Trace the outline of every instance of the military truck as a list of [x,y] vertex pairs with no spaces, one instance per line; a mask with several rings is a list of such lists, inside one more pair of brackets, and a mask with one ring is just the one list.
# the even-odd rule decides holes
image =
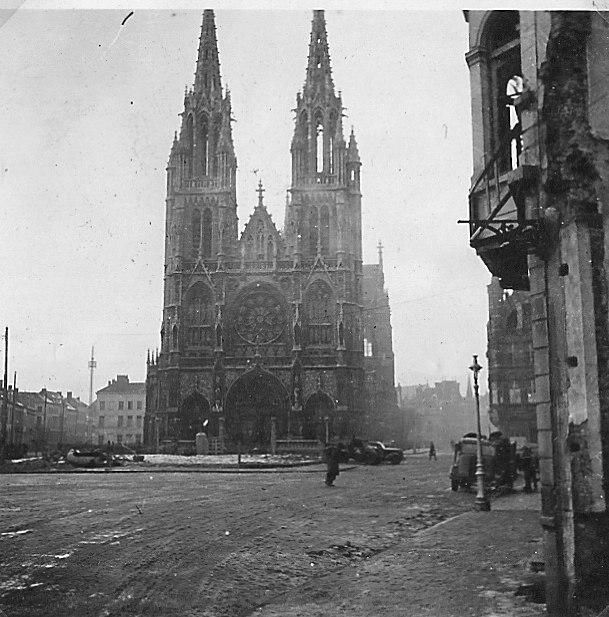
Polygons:
[[[482,453],[482,461],[484,470],[485,486],[486,490],[496,490],[500,488],[511,489],[517,476],[516,444],[505,438],[498,432],[490,434],[489,438],[483,435],[481,439]],[[476,487],[477,443],[477,433],[467,433],[460,441],[455,444],[454,453],[454,459],[449,474],[452,490],[457,491],[460,487],[467,490]]]

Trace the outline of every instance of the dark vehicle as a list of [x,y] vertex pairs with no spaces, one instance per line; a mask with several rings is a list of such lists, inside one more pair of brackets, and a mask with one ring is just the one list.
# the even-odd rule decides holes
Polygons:
[[[369,458],[373,460],[372,464],[377,464],[385,462],[395,465],[399,464],[403,460],[404,456],[403,450],[397,448],[385,446],[381,441],[368,441],[366,444],[366,448],[370,453]],[[376,453],[376,456],[372,455],[372,452]]]
[[76,449],[70,449],[65,458],[66,462],[76,467],[81,467],[92,468],[105,466],[112,462],[112,455],[97,449],[95,450],[83,451]]
[[[495,490],[502,488],[512,489],[517,473],[516,445],[496,432],[490,438],[482,437],[481,441],[482,451],[482,458],[486,489]],[[477,461],[477,438],[475,433],[468,433],[455,445],[454,456],[454,461],[449,474],[452,490],[456,491],[460,488],[468,489],[476,486],[477,480],[475,473]]]

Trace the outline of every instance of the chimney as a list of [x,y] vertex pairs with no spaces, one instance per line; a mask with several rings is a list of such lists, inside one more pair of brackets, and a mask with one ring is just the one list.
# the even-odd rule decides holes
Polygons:
[[72,391],[68,391],[67,393],[67,397],[65,398],[71,399],[72,397],[72,393],[73,395]]

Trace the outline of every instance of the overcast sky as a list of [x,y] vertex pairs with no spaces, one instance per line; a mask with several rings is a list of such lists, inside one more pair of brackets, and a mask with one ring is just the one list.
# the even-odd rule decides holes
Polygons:
[[[202,10],[138,10],[121,26],[130,10],[27,10],[28,3],[9,16],[0,30],[0,135],[2,279],[0,325],[10,327],[9,376],[17,370],[20,389],[71,390],[88,402],[88,362],[93,345],[96,357],[95,390],[118,374],[128,374],[133,382],[145,380],[146,349],[158,347],[162,305],[165,168],[174,132],[179,128],[185,86],[193,85]],[[485,368],[488,272],[468,245],[468,230],[456,220],[467,217],[467,196],[472,166],[468,70],[464,58],[467,47],[467,27],[461,11],[325,11],[334,81],[346,107],[345,132],[353,125],[361,153],[365,263],[377,263],[377,242],[383,241],[386,281],[391,301],[397,381],[405,385],[455,378],[465,385],[472,354],[478,354]],[[233,132],[238,163],[238,212],[242,229],[256,203],[256,185],[259,177],[266,188],[265,202],[278,227],[282,227],[286,192],[290,182],[290,146],[295,98],[304,81],[312,14],[310,10],[216,10],[216,22],[223,84],[231,89],[234,114]]]

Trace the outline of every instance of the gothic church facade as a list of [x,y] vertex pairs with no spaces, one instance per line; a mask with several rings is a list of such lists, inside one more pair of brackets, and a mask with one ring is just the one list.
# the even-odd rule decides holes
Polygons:
[[[163,316],[160,352],[148,357],[145,439],[149,445],[175,440],[192,440],[202,429],[226,450],[268,445],[272,439],[330,440],[368,432],[376,416],[390,411],[369,408],[367,368],[375,355],[393,370],[392,336],[366,340],[369,358],[364,359],[365,332],[377,329],[364,315],[380,315],[382,332],[390,331],[389,312],[365,306],[359,155],[354,132],[346,140],[342,126],[343,104],[333,85],[324,11],[314,10],[305,85],[297,96],[295,128],[291,147],[292,177],[283,230],[279,232],[265,206],[261,183],[258,192],[258,203],[239,237],[236,189],[237,162],[231,131],[231,99],[222,88],[214,13],[207,9],[204,14],[194,86],[185,96],[180,132],[173,140],[167,171],[166,230]],[[395,405],[393,378],[380,386],[388,390],[384,399]]]

